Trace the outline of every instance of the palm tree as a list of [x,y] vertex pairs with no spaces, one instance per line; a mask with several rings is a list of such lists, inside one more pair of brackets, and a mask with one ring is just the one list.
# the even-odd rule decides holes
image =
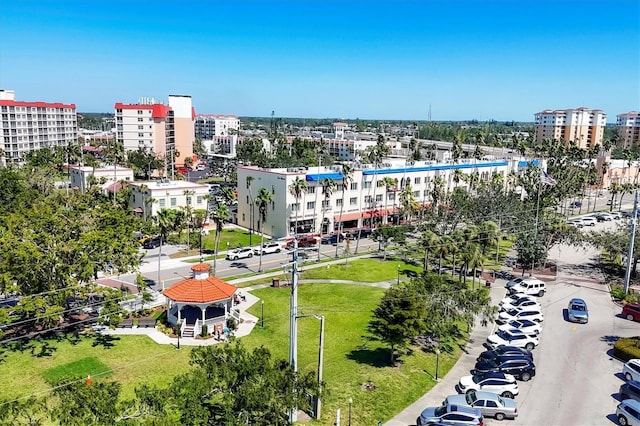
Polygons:
[[186,205],[182,207],[185,213],[185,218],[187,226],[187,254],[190,249],[190,229],[192,217],[192,196],[195,195],[195,191],[191,190],[184,190],[183,194],[186,200]]
[[461,229],[455,229],[450,235],[452,242],[453,242],[450,248],[450,252],[452,256],[452,274],[451,272],[452,278],[455,274],[456,258],[457,254],[459,254],[461,250],[461,246],[464,240],[462,234]]
[[440,243],[437,249],[437,253],[439,257],[438,270],[439,276],[442,272],[442,266],[443,258],[446,258],[452,251],[453,246],[456,244],[453,238],[449,235],[443,235],[440,239]]
[[[321,181],[322,193],[324,197],[322,209],[322,219],[320,229],[321,236],[325,220],[325,212],[329,204],[331,196],[336,189],[336,185],[334,180],[330,178],[326,178]],[[320,247],[318,247],[318,256],[317,261],[320,262]],[[317,243],[320,244],[320,241]],[[339,242],[339,236],[338,239]]]
[[462,145],[465,141],[467,136],[466,135],[466,131],[463,129],[459,129],[456,133],[452,147],[452,158],[456,163],[462,157],[463,153],[463,149]]
[[251,184],[255,179],[255,178],[251,176],[247,176],[245,180],[247,190],[249,191],[249,217],[250,221],[249,230],[249,245],[252,245],[252,238],[254,218],[254,212],[253,197],[252,193]]
[[[258,208],[258,222],[260,226],[261,240],[260,246],[263,247],[264,237],[264,229],[263,229],[268,217],[269,204],[275,201],[275,196],[269,191],[265,188],[260,188],[259,192],[255,200],[255,203]],[[258,272],[262,272],[262,264],[263,250],[260,250],[260,256]]]
[[299,201],[302,197],[308,190],[308,185],[305,179],[298,176],[293,181],[289,186],[289,193],[295,198],[297,207],[296,210],[294,234],[298,234],[298,216],[300,208],[300,203]]
[[480,226],[478,230],[478,238],[482,253],[483,257],[485,255],[487,248],[493,245],[498,245],[498,226],[495,222],[491,221],[484,221]]
[[160,286],[160,260],[162,257],[162,246],[166,240],[170,231],[175,229],[175,211],[169,209],[163,208],[157,214],[154,218],[155,222],[159,229],[160,235],[160,242],[158,258],[158,279],[156,284]]
[[415,198],[411,185],[405,185],[400,194],[400,200],[402,208],[406,215],[406,221],[408,222],[412,219],[413,212],[417,210],[419,204]]
[[211,215],[211,217],[215,224],[216,230],[214,252],[213,274],[215,277],[216,271],[216,262],[218,253],[219,245],[221,234],[223,230],[224,225],[224,221],[228,219],[229,215],[229,210],[226,204],[222,203],[219,203],[214,210]]
[[465,249],[463,253],[463,257],[465,264],[465,274],[470,267],[473,275],[472,280],[472,288],[475,288],[475,284],[476,274],[477,269],[482,269],[484,265],[483,262],[484,258],[478,245],[474,243],[468,245]]
[[[397,187],[397,180],[388,176],[386,176],[381,180],[382,185],[386,188],[385,201],[385,209],[384,222],[386,225],[387,221],[387,209],[386,207],[388,203],[388,196],[392,189]],[[397,193],[395,198],[394,196],[393,209],[395,212],[395,208]]]
[[[354,169],[352,165],[346,164],[342,164],[342,175],[343,177],[341,186],[342,192],[342,203],[340,207],[339,220],[339,233],[342,234],[343,230],[342,215],[345,202],[345,192],[348,188],[353,180],[353,175]],[[336,244],[336,248],[335,257],[338,258],[338,244]]]
[[145,184],[141,184],[138,188],[140,193],[142,197],[141,196],[143,203],[143,218],[145,221],[147,217],[146,210],[146,201],[145,196],[149,187]]
[[464,175],[461,169],[455,169],[453,173],[453,181],[456,187],[458,186],[459,182],[464,180]]
[[431,230],[425,230],[421,236],[420,241],[421,245],[424,250],[424,254],[423,273],[427,274],[428,270],[429,260],[429,255],[437,252],[440,241],[440,237],[436,233]]

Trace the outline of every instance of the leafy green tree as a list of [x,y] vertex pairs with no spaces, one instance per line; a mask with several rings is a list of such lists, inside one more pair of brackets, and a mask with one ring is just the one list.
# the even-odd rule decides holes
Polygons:
[[[261,238],[261,248],[264,243],[264,226],[267,220],[268,216],[269,208],[270,204],[275,201],[275,196],[269,191],[265,188],[260,188],[260,189],[256,198],[255,203],[258,209],[258,216],[260,228]],[[259,265],[258,272],[262,271],[262,264],[263,250],[260,250]]]
[[379,305],[374,311],[367,330],[376,338],[390,347],[390,363],[394,364],[396,350],[408,346],[412,338],[425,331],[424,320],[426,316],[426,308],[423,298],[411,287],[393,286],[387,289]]
[[106,382],[100,381],[87,385],[82,379],[69,383],[59,383],[53,389],[53,393],[59,401],[57,407],[51,411],[51,420],[62,424],[75,426],[96,425],[112,425],[117,421],[121,412],[119,401],[121,386],[118,382]]
[[401,243],[405,241],[406,237],[407,228],[404,226],[396,226],[382,225],[372,231],[371,237],[373,240],[378,241],[382,249],[383,253],[383,259],[386,260],[387,252],[386,250],[391,242]]

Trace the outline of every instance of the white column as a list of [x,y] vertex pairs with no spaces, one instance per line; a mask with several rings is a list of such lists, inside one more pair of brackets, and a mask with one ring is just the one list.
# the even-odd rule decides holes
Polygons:
[[225,312],[224,316],[226,320],[227,317],[228,319],[228,302],[225,302],[224,306]]
[[178,322],[182,321],[181,320],[181,309],[182,307],[180,303],[176,303],[176,304],[178,308],[177,314]]
[[204,324],[205,321],[205,316],[207,307],[206,305],[204,306],[200,306],[202,313],[202,320]]

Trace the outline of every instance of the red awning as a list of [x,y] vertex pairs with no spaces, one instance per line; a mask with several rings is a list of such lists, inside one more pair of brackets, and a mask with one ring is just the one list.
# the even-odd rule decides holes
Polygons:
[[361,214],[356,212],[357,213],[343,213],[342,216],[338,215],[334,215],[334,222],[338,222],[342,221],[343,222],[357,220],[360,218]]
[[364,212],[364,217],[369,219],[372,215],[378,217],[384,216],[386,214],[393,214],[394,210],[392,209],[376,209],[376,210]]

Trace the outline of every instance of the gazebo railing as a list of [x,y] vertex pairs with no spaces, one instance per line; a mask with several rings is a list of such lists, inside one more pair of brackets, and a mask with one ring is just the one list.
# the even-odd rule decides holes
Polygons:
[[198,319],[199,320],[196,320],[194,327],[194,337],[201,334],[202,330],[202,324],[203,326],[202,320]]
[[212,333],[214,328],[214,324],[221,323],[226,324],[226,320],[224,315],[219,317],[211,318],[205,320],[204,324],[207,325],[209,332]]

